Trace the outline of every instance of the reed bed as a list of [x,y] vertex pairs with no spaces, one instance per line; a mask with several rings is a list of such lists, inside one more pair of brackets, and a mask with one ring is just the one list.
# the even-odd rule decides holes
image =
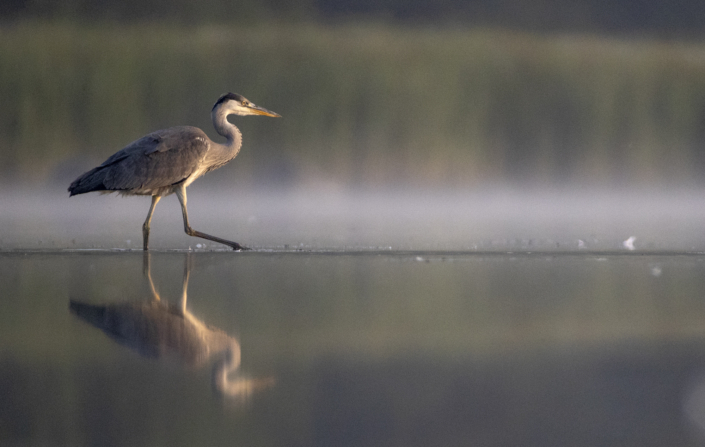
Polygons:
[[60,178],[89,167],[150,130],[179,124],[199,125],[215,138],[208,111],[219,94],[232,90],[283,115],[284,119],[238,118],[246,143],[238,161],[238,178],[244,182],[333,182],[343,185],[378,185],[392,183],[453,186],[475,185],[484,182],[671,183],[698,182],[705,163],[705,44],[646,40],[624,40],[585,35],[540,35],[492,29],[442,29],[363,24],[333,26],[271,23],[252,26],[210,26],[83,24],[64,22],[25,22],[0,26],[0,176],[42,181]]

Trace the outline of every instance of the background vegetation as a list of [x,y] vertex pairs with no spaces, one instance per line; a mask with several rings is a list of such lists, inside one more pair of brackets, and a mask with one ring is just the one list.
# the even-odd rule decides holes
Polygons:
[[665,37],[696,37],[704,35],[705,25],[702,19],[705,9],[703,3],[697,0],[568,0],[442,0],[201,0],[197,2],[189,0],[64,0],[59,2],[48,0],[4,0],[0,5],[0,16],[4,21],[30,18],[120,22],[155,21],[185,24],[204,24],[209,23],[242,24],[281,20],[293,21],[308,20],[331,22],[354,20],[420,24],[436,26],[486,26],[545,32],[559,31],[622,34],[626,35],[643,34]]
[[245,135],[245,148],[238,160],[241,181],[292,182],[323,180],[352,185],[375,185],[394,181],[463,186],[480,182],[690,182],[699,180],[703,165],[705,105],[705,44],[568,35],[555,36],[485,29],[441,29],[379,25],[274,24],[250,26],[101,25],[60,22],[20,22],[0,27],[0,173],[35,181],[67,180],[150,130],[181,124],[198,125],[215,137],[208,112],[218,95],[231,89],[285,116],[280,120],[246,118],[237,120]]

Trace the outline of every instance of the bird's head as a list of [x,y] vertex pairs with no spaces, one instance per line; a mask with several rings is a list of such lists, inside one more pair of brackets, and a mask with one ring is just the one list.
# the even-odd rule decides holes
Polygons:
[[279,114],[258,106],[248,100],[239,94],[231,93],[226,93],[219,98],[213,107],[213,112],[219,111],[223,112],[227,115],[232,114],[243,116],[250,115],[260,115],[272,117],[280,117]]

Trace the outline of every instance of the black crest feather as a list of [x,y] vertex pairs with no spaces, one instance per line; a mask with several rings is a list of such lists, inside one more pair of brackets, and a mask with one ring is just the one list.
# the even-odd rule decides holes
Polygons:
[[240,102],[242,102],[245,98],[242,96],[238,94],[230,92],[227,93],[222,95],[221,95],[219,99],[216,102],[213,107],[213,109],[220,104],[228,100],[234,100]]

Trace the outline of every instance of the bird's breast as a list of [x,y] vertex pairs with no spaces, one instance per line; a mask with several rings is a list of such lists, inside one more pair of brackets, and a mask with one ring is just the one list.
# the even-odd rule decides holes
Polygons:
[[205,174],[209,169],[205,166],[200,166],[190,174],[186,179],[184,183],[186,187],[187,187],[197,179]]

